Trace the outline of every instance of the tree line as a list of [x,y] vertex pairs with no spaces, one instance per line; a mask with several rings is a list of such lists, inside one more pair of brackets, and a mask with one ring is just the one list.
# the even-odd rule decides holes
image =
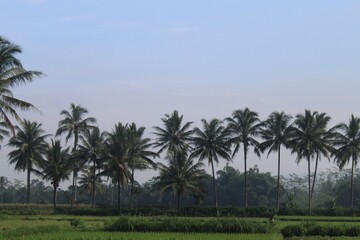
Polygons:
[[[21,48],[1,36],[0,43],[0,111],[3,120],[0,125],[0,139],[10,135],[7,145],[14,149],[8,154],[10,164],[14,164],[17,171],[27,171],[27,187],[26,202],[30,202],[31,172],[50,182],[53,188],[53,203],[56,208],[57,190],[60,182],[72,177],[71,204],[77,203],[78,172],[87,172],[90,181],[88,186],[91,191],[93,207],[95,205],[96,189],[99,182],[104,178],[110,179],[117,187],[117,208],[121,206],[121,190],[130,184],[130,208],[135,180],[135,169],[144,169],[151,168],[158,169],[160,175],[155,178],[154,187],[161,193],[170,192],[180,208],[181,195],[192,193],[195,197],[207,194],[203,187],[206,176],[203,162],[207,161],[212,171],[212,179],[213,205],[218,208],[218,187],[216,183],[215,166],[219,161],[229,161],[242,150],[244,166],[244,180],[243,187],[244,197],[243,206],[248,207],[249,191],[247,157],[250,150],[259,156],[264,153],[268,156],[273,152],[278,154],[278,168],[276,194],[276,210],[280,208],[279,192],[280,186],[281,149],[285,148],[295,155],[297,163],[304,160],[309,164],[307,168],[308,206],[310,215],[313,200],[319,162],[321,158],[332,159],[341,170],[347,163],[351,163],[350,188],[351,209],[354,209],[354,172],[360,151],[360,119],[352,115],[348,122],[329,127],[330,116],[325,113],[308,110],[293,117],[283,112],[273,112],[263,121],[259,119],[258,113],[247,108],[235,110],[230,117],[223,119],[202,120],[201,128],[191,126],[194,122],[183,122],[183,116],[175,110],[161,118],[162,125],[153,127],[153,140],[144,136],[145,127],[137,127],[135,123],[128,124],[116,123],[111,132],[102,132],[96,124],[96,118],[88,116],[88,110],[80,105],[71,104],[69,110],[60,111],[61,119],[58,124],[58,128],[54,136],[46,133],[39,122],[21,119],[16,110],[36,109],[32,104],[14,97],[11,91],[12,87],[30,82],[37,77],[42,76],[42,72],[25,70],[15,55],[21,52]],[[167,164],[154,162],[163,152],[166,156]],[[65,135],[66,144],[72,139],[71,148],[62,145],[59,137]],[[9,114],[19,122],[19,126],[14,126],[10,119]],[[314,173],[310,172],[312,160],[314,160]]]

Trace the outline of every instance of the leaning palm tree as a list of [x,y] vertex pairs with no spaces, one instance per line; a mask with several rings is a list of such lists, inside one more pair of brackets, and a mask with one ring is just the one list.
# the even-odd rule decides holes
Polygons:
[[62,148],[59,140],[53,141],[52,139],[51,143],[46,148],[43,159],[39,163],[39,170],[40,168],[39,174],[44,180],[51,181],[53,188],[53,205],[54,209],[56,208],[57,196],[57,191],[60,182],[68,179],[72,169],[72,164],[69,157],[69,147],[64,149]]
[[25,120],[21,123],[21,127],[16,127],[17,134],[9,140],[8,146],[15,148],[15,150],[11,151],[8,155],[10,164],[15,164],[15,170],[22,171],[27,171],[27,191],[26,202],[29,203],[30,197],[30,176],[34,169],[35,165],[37,165],[46,146],[45,140],[50,134],[44,134],[45,132],[42,128],[42,124],[32,121]]
[[[296,160],[298,164],[302,159],[306,159],[308,163],[308,202],[309,214],[311,214],[311,159],[313,159],[318,151],[320,151],[319,147],[323,137],[326,132],[326,127],[328,122],[331,118],[326,117],[324,113],[320,114],[316,111],[312,112],[309,110],[305,110],[305,114],[298,114],[294,122],[294,126],[291,131],[292,137],[290,144],[292,148],[292,152],[297,154]],[[321,114],[324,117],[320,117]]]
[[127,133],[127,126],[120,123],[118,123],[112,131],[108,136],[105,142],[104,152],[105,152],[107,160],[104,166],[104,170],[102,174],[106,175],[114,179],[117,184],[118,198],[118,209],[120,212],[121,202],[121,187],[125,187],[128,183],[131,175],[129,168],[127,164],[128,163],[129,143]]
[[[96,123],[96,119],[92,117],[84,117],[89,111],[85,108],[81,107],[80,105],[76,105],[72,103],[70,106],[70,112],[66,110],[61,110],[60,115],[64,117],[58,124],[58,128],[56,132],[56,136],[58,136],[66,132],[67,132],[66,143],[70,138],[74,137],[74,142],[72,150],[73,154],[76,150],[78,145],[79,136],[88,128],[93,126],[90,125]],[[73,166],[73,170],[72,193],[72,200],[71,204],[76,203],[77,201],[77,195],[76,191],[77,183],[77,174],[79,166],[76,160],[78,158],[74,158]]]
[[134,190],[135,176],[135,169],[142,170],[152,168],[156,168],[156,164],[151,160],[158,156],[158,154],[150,150],[151,144],[149,138],[143,138],[145,127],[137,128],[136,123],[131,123],[133,124],[127,126],[127,134],[129,146],[128,162],[127,164],[131,170],[131,182],[130,199],[129,208],[132,208],[132,202]]
[[[86,129],[83,134],[83,135],[80,136],[81,142],[81,144],[79,144],[79,151],[81,156],[82,156],[90,162],[92,162],[92,168],[91,168],[93,172],[92,174],[93,178],[92,186],[96,186],[96,180],[98,179],[96,176],[96,170],[100,168],[102,158],[105,138],[105,133],[100,131],[99,127],[94,127],[90,129]],[[92,200],[92,206],[95,207],[95,197],[96,193],[95,192],[96,188],[92,188],[92,194],[91,192]]]
[[212,170],[213,184],[214,200],[216,209],[218,208],[218,204],[216,186],[215,174],[214,167],[214,163],[219,164],[219,158],[223,158],[227,161],[231,161],[231,146],[229,140],[229,136],[222,125],[222,122],[217,119],[213,119],[209,122],[202,118],[203,127],[203,131],[198,128],[194,128],[194,137],[192,138],[193,148],[191,155],[193,157],[199,157],[199,161],[208,160],[208,164],[211,165]]
[[314,171],[310,197],[312,201],[314,195],[314,191],[316,179],[319,160],[320,160],[322,156],[323,156],[330,161],[330,155],[334,150],[332,146],[333,139],[335,134],[335,130],[333,128],[328,130],[326,130],[328,122],[330,121],[331,117],[327,115],[325,114],[327,113],[318,113],[315,117],[315,128],[324,130],[319,133],[319,139],[315,142],[314,146],[315,152],[315,167]]
[[360,118],[353,116],[352,114],[348,124],[344,123],[339,124],[333,128],[339,131],[335,134],[335,139],[333,145],[338,148],[331,154],[334,156],[334,161],[336,162],[340,169],[343,169],[345,165],[351,161],[351,183],[350,188],[351,186],[350,194],[351,204],[351,208],[354,209],[354,195],[353,191],[354,179],[354,169],[356,168],[360,154]]
[[245,199],[245,207],[249,206],[248,205],[248,201],[247,170],[247,156],[250,146],[254,146],[254,153],[260,156],[259,146],[260,144],[255,138],[260,135],[260,131],[263,123],[259,119],[257,113],[246,108],[242,110],[237,110],[233,112],[232,117],[226,118],[226,120],[228,123],[227,128],[231,136],[230,142],[236,146],[233,152],[232,157],[234,157],[240,148],[240,144],[244,145],[243,146],[244,158],[244,171],[245,181],[244,185]]
[[165,117],[161,119],[164,125],[164,129],[157,126],[154,127],[156,138],[154,146],[160,148],[158,151],[159,154],[165,150],[172,151],[180,150],[189,148],[189,141],[191,137],[192,131],[189,129],[192,123],[193,122],[188,122],[183,125],[182,124],[183,119],[183,115],[179,115],[178,111],[175,110],[171,115],[166,114]]
[[276,210],[279,211],[279,207],[280,203],[279,199],[280,181],[280,168],[281,146],[288,148],[289,146],[289,141],[291,138],[291,126],[290,124],[291,116],[286,114],[283,112],[274,112],[269,115],[268,119],[264,123],[264,127],[261,131],[261,136],[264,140],[260,145],[261,152],[262,151],[268,150],[267,158],[271,152],[278,152],[278,165],[277,188],[277,197]]
[[21,48],[17,45],[0,36],[0,114],[4,121],[11,130],[14,136],[15,135],[14,128],[12,123],[8,115],[9,114],[13,117],[18,121],[22,121],[20,117],[16,111],[16,109],[25,110],[36,109],[31,103],[24,101],[14,97],[11,88],[19,85],[24,84],[31,82],[37,77],[44,75],[38,71],[31,71],[25,70],[20,61],[14,56],[17,54],[22,52]]
[[203,168],[203,163],[199,162],[195,163],[192,157],[188,157],[186,149],[182,149],[174,152],[169,153],[166,158],[168,161],[168,166],[158,163],[158,168],[160,172],[159,176],[155,178],[154,188],[160,191],[161,194],[168,191],[173,191],[173,196],[177,198],[177,207],[179,211],[181,204],[181,196],[187,193],[195,193],[203,191],[203,186],[206,175],[205,171]]

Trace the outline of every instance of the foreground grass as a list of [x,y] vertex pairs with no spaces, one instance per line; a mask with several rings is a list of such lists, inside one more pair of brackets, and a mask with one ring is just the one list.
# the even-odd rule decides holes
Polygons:
[[[215,240],[222,239],[233,240],[238,239],[261,240],[279,240],[283,239],[281,234],[216,234],[194,233],[153,233],[131,232],[97,232],[75,231],[74,230],[70,231],[39,232],[32,234],[20,234],[12,231],[5,234],[1,234],[2,239],[17,240],[21,239],[22,240],[83,240],[87,239],[92,240],[161,240]],[[24,229],[19,230],[24,233]]]
[[[107,232],[103,231],[104,223],[112,219],[117,219],[118,217],[73,216],[65,215],[36,215],[28,216],[0,215],[0,239],[19,240],[43,240],[47,239],[54,240],[66,239],[71,240],[83,240],[87,239],[94,240],[110,240],[114,239],[129,240],[203,240],[228,239],[271,240],[282,240],[283,238],[279,231],[283,227],[304,222],[315,222],[318,224],[322,224],[338,226],[346,224],[355,225],[360,224],[360,217],[347,217],[297,216],[286,217],[280,216],[276,218],[276,229],[279,230],[273,233],[261,234],[234,234],[212,233],[170,233],[166,232],[160,233],[156,232],[152,233],[144,232]],[[359,238],[353,237],[317,237],[294,237],[289,240],[298,240],[302,239],[307,240],[354,240]],[[85,227],[75,228],[70,226],[70,222],[75,218],[84,222]],[[261,218],[241,218],[242,220],[257,221],[262,222],[267,219]],[[202,221],[208,220],[213,218],[186,218],[189,219],[195,219]],[[153,217],[149,219],[163,219],[167,217]],[[142,217],[129,217],[135,220]]]

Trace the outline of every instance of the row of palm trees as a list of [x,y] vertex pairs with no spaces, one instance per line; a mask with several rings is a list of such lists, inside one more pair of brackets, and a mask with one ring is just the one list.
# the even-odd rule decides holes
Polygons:
[[[215,119],[208,121],[202,119],[202,128],[191,128],[192,122],[182,123],[183,117],[176,111],[162,118],[163,127],[154,127],[155,141],[144,137],[144,128],[137,128],[135,124],[127,125],[117,123],[111,133],[102,133],[95,125],[97,119],[85,116],[88,110],[78,105],[71,104],[70,111],[64,110],[60,113],[63,118],[60,122],[55,137],[66,133],[66,142],[71,138],[75,139],[71,149],[62,147],[59,140],[51,140],[51,144],[45,143],[49,136],[41,129],[41,124],[21,119],[16,110],[36,109],[32,104],[14,97],[11,90],[13,87],[30,82],[43,75],[40,71],[27,71],[15,55],[21,53],[21,47],[0,36],[0,114],[2,118],[0,125],[0,140],[13,133],[8,145],[16,149],[9,153],[9,162],[15,164],[15,169],[26,171],[28,184],[27,202],[29,202],[30,192],[29,181],[31,171],[39,174],[45,178],[51,180],[54,188],[54,199],[56,199],[56,189],[60,181],[68,177],[68,167],[73,174],[72,202],[76,202],[76,190],[78,172],[83,169],[86,162],[92,163],[93,185],[93,205],[95,201],[95,185],[96,175],[106,175],[118,184],[118,203],[120,207],[120,187],[126,185],[129,181],[134,182],[134,169],[141,169],[158,166],[160,170],[160,178],[166,168],[179,168],[179,166],[194,166],[198,169],[202,166],[194,162],[192,158],[197,158],[200,162],[207,159],[212,168],[214,201],[217,207],[217,200],[214,164],[218,163],[220,158],[230,161],[242,147],[245,172],[245,207],[247,207],[247,156],[251,148],[259,157],[262,152],[278,152],[277,208],[279,208],[279,183],[282,147],[290,149],[291,153],[296,154],[296,161],[306,160],[308,164],[309,212],[311,212],[311,205],[319,160],[323,157],[328,159],[332,157],[340,168],[351,162],[351,205],[353,209],[353,175],[360,152],[360,119],[352,115],[348,123],[342,123],[328,129],[330,118],[327,114],[306,110],[304,114],[296,115],[294,119],[283,112],[274,112],[264,121],[260,121],[257,113],[246,108],[234,111],[231,116],[222,121]],[[180,178],[187,175],[177,170],[178,177],[171,178],[174,195],[178,195],[188,187],[180,182]],[[154,164],[153,159],[166,150],[169,161],[168,166]],[[311,180],[311,162],[314,158],[315,168],[312,183]],[[20,122],[20,127],[14,127],[10,116]],[[202,171],[194,171],[195,175],[201,176]],[[158,148],[157,152],[151,151],[151,147]],[[59,171],[65,170],[66,174]]]
[[[302,114],[296,115],[294,119],[283,112],[272,112],[265,121],[260,121],[257,113],[247,108],[240,110],[235,110],[231,116],[222,121],[215,119],[208,121],[202,119],[202,128],[190,129],[192,122],[181,124],[183,116],[179,116],[178,112],[174,111],[172,115],[167,115],[161,120],[166,128],[154,127],[156,137],[154,146],[160,148],[159,153],[166,149],[170,152],[176,152],[186,149],[190,150],[190,157],[198,157],[199,162],[207,159],[212,170],[214,199],[215,204],[217,208],[217,199],[214,164],[219,162],[220,157],[228,162],[235,156],[242,146],[243,152],[245,182],[244,186],[245,198],[245,207],[248,207],[247,194],[248,190],[247,175],[247,158],[249,150],[253,150],[256,155],[260,156],[263,152],[267,151],[267,156],[274,151],[278,154],[277,199],[277,209],[279,209],[279,201],[281,154],[281,147],[290,149],[291,153],[296,155],[296,161],[306,160],[308,164],[308,205],[310,215],[319,160],[324,156],[328,161],[332,157],[341,170],[350,161],[352,166],[351,183],[351,205],[353,209],[353,174],[360,151],[360,119],[352,115],[347,125],[345,122],[328,129],[328,124],[331,118],[325,113],[307,110]],[[311,160],[315,160],[315,168],[311,182]]]
[[[60,181],[68,178],[70,170],[73,174],[72,202],[76,202],[76,196],[77,174],[89,163],[91,172],[92,202],[95,206],[96,179],[100,176],[106,176],[117,184],[118,194],[118,206],[120,210],[121,188],[131,183],[130,207],[132,204],[132,198],[135,169],[158,168],[161,174],[155,179],[159,182],[155,185],[161,192],[172,191],[180,207],[180,196],[188,191],[198,194],[205,194],[201,186],[205,178],[202,161],[207,160],[212,169],[214,201],[215,207],[218,207],[215,179],[215,165],[222,159],[229,161],[235,156],[242,146],[245,172],[245,207],[247,207],[247,193],[248,189],[247,176],[247,154],[252,149],[258,156],[267,150],[267,156],[274,151],[278,153],[277,210],[279,206],[279,196],[281,157],[281,147],[289,148],[292,154],[296,154],[296,161],[306,160],[308,164],[308,178],[309,210],[310,214],[319,160],[323,157],[328,159],[332,157],[341,169],[350,161],[352,165],[351,186],[351,207],[353,207],[353,174],[360,151],[360,119],[352,116],[348,124],[343,123],[328,129],[330,117],[324,113],[306,110],[304,114],[300,114],[295,117],[293,123],[291,117],[283,112],[274,112],[264,121],[260,121],[257,113],[252,111],[247,108],[234,111],[232,116],[222,121],[215,119],[208,121],[202,119],[202,128],[192,128],[192,122],[183,123],[183,116],[176,111],[162,119],[163,127],[154,126],[155,141],[144,137],[145,127],[137,128],[136,124],[126,124],[118,123],[111,132],[101,132],[95,124],[97,119],[85,115],[89,112],[79,105],[71,104],[70,111],[61,111],[63,119],[59,121],[59,127],[55,135],[59,137],[62,133],[67,133],[65,140],[75,139],[71,150],[62,148],[59,140],[51,140],[51,144],[47,144],[46,140],[50,135],[44,133],[40,124],[25,120],[21,123],[21,127],[16,127],[16,135],[10,138],[8,145],[16,149],[9,153],[9,161],[18,170],[27,171],[27,203],[30,196],[30,173],[33,172],[51,181],[54,189],[54,206],[56,198],[56,189]],[[160,163],[155,164],[154,159],[165,150],[167,154],[168,165]],[[311,182],[311,160],[315,160],[315,167]],[[55,169],[61,169],[65,172],[50,172],[49,164]],[[63,164],[60,168],[56,163]],[[157,147],[157,152],[153,151]]]

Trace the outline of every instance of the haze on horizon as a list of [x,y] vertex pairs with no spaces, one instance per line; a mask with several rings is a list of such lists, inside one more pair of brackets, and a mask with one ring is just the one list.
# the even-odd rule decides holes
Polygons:
[[[233,111],[247,107],[259,113],[261,119],[265,120],[272,111],[283,111],[294,116],[309,109],[327,113],[332,117],[331,126],[341,122],[347,122],[351,114],[359,116],[360,88],[360,1],[235,1],[189,1],[121,1],[111,0],[107,1],[85,0],[74,1],[26,0],[1,1],[0,19],[4,23],[0,34],[23,48],[23,54],[18,56],[26,69],[42,71],[47,76],[32,83],[14,89],[15,96],[33,103],[43,113],[18,111],[24,118],[41,122],[48,133],[55,133],[62,109],[69,109],[70,103],[79,104],[89,110],[89,115],[97,118],[100,129],[110,131],[116,122],[129,123],[134,122],[139,126],[146,126],[148,137],[153,138],[152,126],[161,126],[160,118],[177,109],[186,121],[195,121],[194,126],[199,126],[201,119],[224,118],[230,116]],[[260,170],[276,174],[276,155],[262,155],[261,160],[250,154],[248,166],[258,165]],[[301,174],[306,172],[305,160],[298,165],[288,151],[283,151],[282,174],[295,173]],[[23,179],[26,174],[15,172],[7,159],[8,148],[4,145],[0,152],[0,176]],[[242,154],[238,154],[230,165],[243,172]],[[144,182],[155,174],[152,170],[137,174],[139,182]],[[323,159],[319,171],[336,166]],[[226,164],[222,162],[216,169],[220,169]]]

